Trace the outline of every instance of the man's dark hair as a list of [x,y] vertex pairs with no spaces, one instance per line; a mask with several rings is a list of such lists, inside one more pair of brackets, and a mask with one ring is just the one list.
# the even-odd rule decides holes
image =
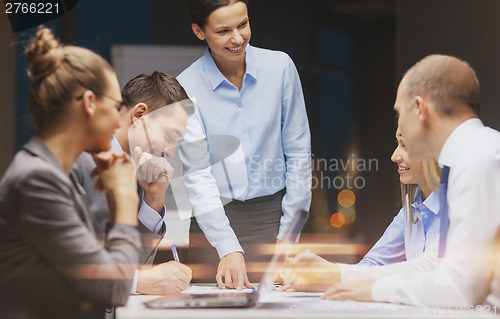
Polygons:
[[[126,83],[122,91],[122,97],[125,105],[129,108],[139,103],[144,103],[148,106],[150,113],[160,108],[173,103],[185,100],[189,98],[185,90],[174,77],[165,73],[155,71],[151,74],[141,74]],[[182,104],[188,115],[194,114],[194,107],[190,104]]]

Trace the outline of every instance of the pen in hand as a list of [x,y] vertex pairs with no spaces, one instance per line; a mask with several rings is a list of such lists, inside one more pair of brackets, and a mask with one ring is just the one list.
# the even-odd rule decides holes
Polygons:
[[175,261],[180,262],[179,256],[175,245],[176,244],[172,244],[171,247],[172,254]]

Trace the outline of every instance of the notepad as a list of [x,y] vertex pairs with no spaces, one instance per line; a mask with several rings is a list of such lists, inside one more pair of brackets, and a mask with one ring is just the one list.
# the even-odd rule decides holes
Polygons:
[[195,294],[212,294],[227,293],[225,294],[239,293],[243,292],[244,293],[251,293],[255,292],[255,289],[245,288],[241,290],[231,289],[223,289],[216,286],[209,286],[193,285],[185,291],[182,293]]

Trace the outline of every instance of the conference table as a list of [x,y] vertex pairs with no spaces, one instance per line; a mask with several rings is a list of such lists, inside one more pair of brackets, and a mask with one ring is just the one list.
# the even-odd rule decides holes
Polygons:
[[322,300],[318,294],[310,293],[292,293],[272,292],[260,297],[257,304],[249,308],[203,308],[191,309],[187,308],[181,309],[152,309],[145,306],[144,302],[161,297],[157,295],[131,295],[127,305],[116,309],[116,319],[153,319],[168,318],[191,319],[213,319],[217,318],[226,319],[234,318],[241,319],[268,318],[272,319],[299,318],[439,318],[500,318],[496,313],[496,309],[487,309],[481,306],[473,307],[454,308],[442,307],[436,308],[420,307],[386,303],[345,301],[332,301]]

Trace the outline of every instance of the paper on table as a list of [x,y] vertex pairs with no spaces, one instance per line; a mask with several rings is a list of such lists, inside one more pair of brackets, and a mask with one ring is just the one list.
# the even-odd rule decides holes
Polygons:
[[183,292],[184,293],[196,294],[205,293],[239,293],[243,292],[248,293],[255,292],[255,290],[254,289],[244,288],[242,290],[230,289],[222,289],[218,287],[214,286],[203,286],[193,285],[188,289]]
[[259,296],[259,303],[282,303],[286,304],[286,303],[309,302],[317,302],[321,301],[320,297],[323,293],[299,292],[272,292]]

